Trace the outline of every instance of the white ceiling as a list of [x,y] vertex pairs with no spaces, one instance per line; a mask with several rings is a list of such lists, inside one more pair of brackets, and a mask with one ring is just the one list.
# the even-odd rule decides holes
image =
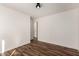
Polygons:
[[61,12],[69,10],[75,8],[79,7],[79,4],[74,3],[76,4],[72,3],[74,4],[68,3],[41,3],[41,8],[38,9],[34,6],[36,6],[36,3],[4,3],[0,4],[10,8],[20,11],[27,14],[31,16],[38,17],[46,16],[49,15]]

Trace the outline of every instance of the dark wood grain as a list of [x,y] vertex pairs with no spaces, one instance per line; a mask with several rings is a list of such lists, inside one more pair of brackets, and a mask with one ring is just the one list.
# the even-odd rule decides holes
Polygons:
[[8,51],[6,52],[5,53],[6,56],[10,56],[11,53],[16,49],[15,53],[11,56],[79,56],[79,51],[75,49],[65,47],[53,44],[51,44],[39,41],[34,41],[36,42],[32,42],[28,44],[22,46]]

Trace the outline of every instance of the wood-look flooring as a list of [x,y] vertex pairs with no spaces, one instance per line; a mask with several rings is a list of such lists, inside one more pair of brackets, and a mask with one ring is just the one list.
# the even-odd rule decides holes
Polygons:
[[33,42],[22,46],[11,50],[6,52],[5,53],[6,56],[10,56],[13,51],[15,50],[14,54],[11,56],[79,56],[79,51],[74,49],[63,47],[58,45],[46,43],[44,42],[36,41],[38,42]]

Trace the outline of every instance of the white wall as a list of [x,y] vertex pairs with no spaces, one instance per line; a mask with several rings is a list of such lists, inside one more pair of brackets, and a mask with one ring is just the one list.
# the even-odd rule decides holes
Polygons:
[[63,46],[72,48],[79,49],[79,29],[78,31],[79,25],[78,27],[79,23],[79,10],[78,12],[79,9],[75,9],[67,11],[66,11],[56,14],[48,16],[42,17],[43,18],[38,18],[38,38],[41,42],[42,41],[55,44]]
[[13,48],[26,44],[30,42],[30,17],[25,14],[19,12],[15,10],[10,9],[3,6],[0,6],[0,52],[1,50],[1,41],[4,40],[5,40],[5,45],[6,43],[5,47],[5,51],[6,51]]

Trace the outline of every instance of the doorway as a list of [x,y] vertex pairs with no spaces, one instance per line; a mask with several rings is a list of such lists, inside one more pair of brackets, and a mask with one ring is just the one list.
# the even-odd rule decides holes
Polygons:
[[38,39],[38,22],[35,17],[32,17],[31,15],[30,20],[30,37],[31,41],[37,41]]

